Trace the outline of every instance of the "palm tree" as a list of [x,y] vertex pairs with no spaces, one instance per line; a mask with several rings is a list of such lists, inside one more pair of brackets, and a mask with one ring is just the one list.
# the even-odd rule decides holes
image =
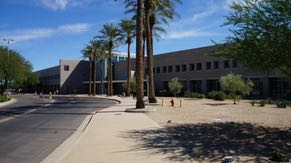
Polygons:
[[89,61],[89,93],[88,93],[90,97],[92,94],[92,65],[93,57],[91,52],[91,48],[90,45],[86,45],[86,47],[85,48],[81,50],[81,52],[83,55],[82,57],[86,59],[87,57]]
[[[154,84],[153,71],[153,36],[158,37],[159,37],[158,32],[165,32],[165,31],[162,27],[157,25],[163,23],[168,24],[168,20],[172,20],[177,14],[174,9],[175,7],[175,2],[181,3],[181,0],[144,0],[144,6],[145,10],[144,21],[145,27],[144,33],[146,41],[147,61],[148,83],[149,81],[149,102],[152,103],[156,103]],[[127,13],[135,11],[134,8],[136,8],[136,3],[134,3],[134,0],[126,0],[125,3],[126,3]]]
[[101,40],[106,46],[109,54],[109,58],[108,63],[109,61],[108,70],[108,80],[109,78],[108,87],[108,95],[111,96],[113,95],[113,86],[112,79],[113,81],[112,68],[112,53],[113,49],[117,47],[118,45],[119,39],[118,41],[119,32],[120,34],[118,27],[114,24],[110,23],[112,24],[107,24],[103,25],[103,27],[100,31],[101,35],[96,37],[97,38]]
[[143,54],[142,50],[143,32],[143,0],[137,0],[137,9],[136,14],[137,12],[136,21],[136,64],[136,99],[137,97],[136,105],[136,109],[140,109],[145,107],[143,99],[144,95],[144,69]]
[[103,46],[103,42],[99,40],[91,40],[88,45],[88,50],[89,48],[90,55],[92,58],[92,74],[93,82],[93,86],[92,91],[93,89],[93,96],[97,95],[96,94],[96,63],[98,52],[99,52],[101,47]]
[[147,44],[147,70],[148,74],[149,90],[149,102],[152,103],[156,103],[157,101],[155,97],[154,81],[153,74],[153,34],[154,30],[157,31],[164,32],[163,28],[159,27],[160,26],[155,27],[156,24],[160,24],[161,22],[167,24],[169,20],[173,20],[175,15],[177,15],[174,8],[175,8],[175,1],[180,3],[182,1],[178,0],[145,0],[145,17]]
[[101,86],[100,84],[101,90],[101,94],[105,93],[104,92],[103,81],[103,72],[105,70],[103,70],[105,58],[106,60],[108,57],[108,52],[106,51],[106,47],[103,43],[102,41],[100,45],[100,46],[97,51],[96,55],[96,59],[99,60],[100,66],[100,80],[101,84],[100,82]]
[[127,62],[127,85],[126,96],[129,96],[130,94],[130,89],[131,71],[131,66],[130,49],[130,45],[131,47],[132,40],[135,36],[136,29],[135,26],[134,22],[131,20],[123,19],[119,25],[120,29],[120,40],[121,40],[127,44],[127,51],[128,55]]

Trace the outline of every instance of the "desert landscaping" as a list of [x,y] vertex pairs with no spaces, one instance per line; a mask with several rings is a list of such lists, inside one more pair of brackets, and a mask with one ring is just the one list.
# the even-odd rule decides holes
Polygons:
[[[226,156],[231,156],[237,162],[271,162],[274,152],[290,155],[291,151],[291,121],[290,117],[291,113],[291,107],[279,108],[275,105],[271,105],[267,104],[263,107],[251,105],[249,100],[241,100],[238,104],[234,105],[232,100],[217,101],[206,99],[195,99],[185,98],[183,101],[183,107],[180,107],[180,100],[175,98],[175,107],[170,106],[170,102],[171,98],[159,98],[159,105],[154,107],[153,111],[145,113],[148,117],[161,125],[162,129],[155,129],[136,132],[133,135],[141,141],[140,148],[145,149],[157,149],[158,153],[168,154],[167,159],[172,161],[193,162],[220,162]],[[162,106],[162,99],[164,99],[164,106]]]
[[[249,100],[241,100],[238,104],[234,105],[232,100],[218,101],[207,99],[203,99],[183,98],[183,105],[184,106],[180,107],[180,98],[174,98],[175,102],[175,107],[170,106],[170,102],[171,98],[160,98],[159,101],[159,105],[155,107],[156,111],[145,114],[161,125],[167,125],[169,121],[174,124],[195,123],[195,124],[200,123],[225,122],[233,122],[250,123],[267,127],[289,128],[291,125],[291,121],[290,117],[291,113],[291,107],[283,108],[277,108],[277,106],[273,104],[271,105],[267,104],[263,107],[259,107],[257,103],[256,106],[252,106]],[[164,106],[161,105],[163,99],[164,99]]]

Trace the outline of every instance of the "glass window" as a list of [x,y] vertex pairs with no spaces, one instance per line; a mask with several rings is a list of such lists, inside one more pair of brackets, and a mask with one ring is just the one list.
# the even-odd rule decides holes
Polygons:
[[69,65],[64,65],[64,71],[69,71]]
[[191,83],[192,91],[195,92],[201,93],[202,91],[202,80],[192,80]]
[[176,72],[180,72],[180,65],[176,65]]
[[219,61],[214,61],[214,69],[219,69]]
[[156,69],[157,73],[160,73],[160,67],[157,67]]
[[232,67],[235,68],[239,68],[239,66],[237,62],[238,61],[233,60],[232,63]]
[[172,66],[168,66],[168,72],[172,72]]
[[207,62],[206,64],[206,68],[207,70],[211,69],[211,62]]
[[182,71],[186,72],[185,71],[187,70],[187,66],[188,65],[184,64],[182,66]]
[[202,63],[197,63],[196,66],[196,70],[201,70],[202,68]]
[[153,66],[153,72],[155,75],[155,68]]
[[195,65],[193,64],[188,65],[190,66],[190,71],[194,71],[195,69]]
[[163,73],[166,73],[167,69],[166,65],[165,67],[164,65],[162,69]]
[[207,84],[206,82],[207,86],[207,91],[208,93],[212,91],[219,91],[220,89],[220,87],[219,80],[207,80]]
[[251,78],[250,80],[252,81],[254,85],[252,90],[250,94],[252,96],[262,96],[263,94],[263,80],[260,78]]
[[230,68],[229,61],[230,60],[225,60],[224,63],[224,68]]
[[117,57],[116,56],[112,58],[112,62],[117,62]]

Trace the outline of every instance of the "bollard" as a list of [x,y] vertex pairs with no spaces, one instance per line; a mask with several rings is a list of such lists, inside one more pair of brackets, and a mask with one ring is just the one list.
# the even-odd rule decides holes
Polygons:
[[52,92],[49,92],[49,99],[51,102],[52,98]]
[[174,99],[172,97],[172,100],[170,102],[172,107],[174,107],[175,103],[174,105]]
[[181,97],[180,102],[180,107],[184,106],[183,105],[183,99]]
[[164,99],[162,99],[162,108],[164,105]]

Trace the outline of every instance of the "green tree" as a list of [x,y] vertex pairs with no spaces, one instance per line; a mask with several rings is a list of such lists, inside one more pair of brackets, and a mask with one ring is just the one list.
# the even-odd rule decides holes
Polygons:
[[219,80],[221,87],[224,91],[230,95],[233,100],[234,104],[236,104],[236,99],[239,94],[247,95],[251,92],[253,85],[253,83],[249,80],[246,82],[245,82],[242,80],[240,75],[236,75],[236,74],[231,73],[225,76],[222,76]]
[[181,82],[178,81],[178,78],[174,78],[168,83],[169,89],[169,90],[175,97],[180,93],[181,93],[183,86],[181,83]]
[[226,44],[220,45],[221,51],[217,54],[237,60],[243,65],[250,68],[260,70],[266,72],[272,71],[276,69],[286,76],[291,77],[291,23],[291,5],[290,0],[265,0],[261,1],[255,0],[246,0],[242,2],[236,2],[231,5],[232,13],[226,17],[226,21],[224,25],[228,25],[232,27],[230,30],[233,35],[226,38]]
[[127,84],[126,95],[129,96],[131,91],[130,92],[131,86],[130,87],[131,81],[131,63],[130,48],[132,41],[135,36],[136,29],[134,21],[125,19],[123,19],[119,25],[120,29],[120,38],[123,42],[127,44],[127,51],[128,55],[127,62]]
[[22,56],[19,53],[12,49],[9,50],[9,57],[7,54],[7,48],[1,46],[0,49],[0,93],[2,94],[7,87],[8,83],[10,88],[24,88],[27,86],[31,86],[38,83],[38,81],[37,76],[33,73],[32,72],[32,66],[30,62],[28,61]]
[[103,27],[100,31],[101,35],[96,37],[97,39],[102,41],[106,46],[109,54],[108,63],[109,61],[108,68],[108,80],[109,78],[108,87],[108,95],[111,96],[113,95],[113,85],[112,80],[113,82],[112,64],[112,50],[118,46],[120,41],[118,36],[120,35],[120,31],[116,25],[112,23],[109,24],[107,24],[103,25]]

